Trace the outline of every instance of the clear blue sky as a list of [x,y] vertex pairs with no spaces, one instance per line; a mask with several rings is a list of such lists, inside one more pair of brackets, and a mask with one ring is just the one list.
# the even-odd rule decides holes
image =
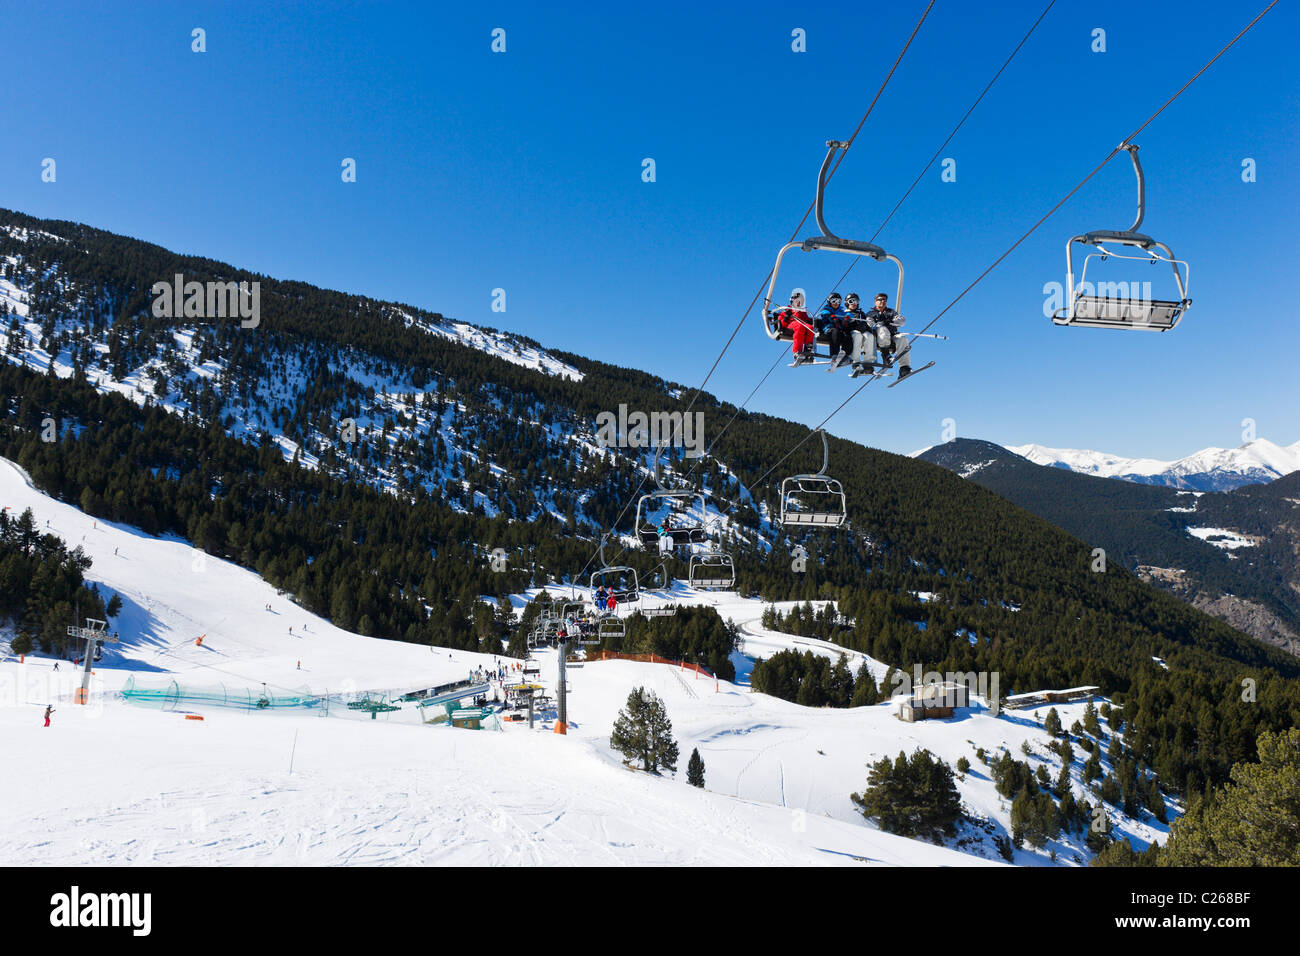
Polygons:
[[[626,4],[593,14],[588,4],[10,4],[4,15],[5,74],[0,205],[44,217],[70,219],[281,277],[414,304],[695,386],[701,381],[810,199],[826,140],[850,135],[925,4]],[[892,391],[872,384],[830,424],[833,432],[900,453],[938,442],[945,417],[965,436],[1175,458],[1207,445],[1239,445],[1243,417],[1279,444],[1300,440],[1296,270],[1300,107],[1293,48],[1300,26],[1294,4],[1281,4],[1139,137],[1149,184],[1145,230],[1191,261],[1192,310],[1170,334],[1057,329],[1042,315],[1044,282],[1064,282],[1064,240],[1090,228],[1127,228],[1135,202],[1131,169],[1121,154],[938,324],[952,341],[917,346],[939,363],[922,378]],[[908,266],[903,310],[914,329],[929,320],[1266,4],[1060,1],[944,154],[957,160],[957,182],[943,183],[936,165],[877,240]],[[939,1],[828,190],[827,220],[840,234],[868,238],[1046,4]],[[751,406],[814,425],[848,393],[847,376],[779,367]],[[726,400],[742,401],[777,354],[754,311],[708,388]],[[845,263],[808,261],[781,281],[820,294]],[[894,289],[888,266],[857,267],[844,290]],[[340,182],[342,158],[357,159],[358,182]],[[40,182],[42,158],[57,159],[57,183]],[[206,29],[207,53],[191,53],[191,28]],[[506,29],[507,53],[491,53],[491,30]],[[790,51],[792,29],[806,30],[808,53]],[[507,290],[507,313],[491,312],[491,290]],[[642,158],[656,160],[657,182],[641,182]],[[1256,160],[1257,182],[1242,183],[1241,161]],[[1090,51],[1096,27],[1106,29],[1107,52]],[[1137,278],[1170,279],[1143,265]]]

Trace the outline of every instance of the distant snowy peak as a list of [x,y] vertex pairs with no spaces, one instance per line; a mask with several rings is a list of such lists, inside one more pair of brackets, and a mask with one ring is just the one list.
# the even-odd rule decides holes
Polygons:
[[1126,458],[1088,450],[1060,449],[1031,444],[1020,446],[1005,446],[1008,450],[1037,464],[1065,469],[1084,474],[1198,491],[1225,491],[1246,485],[1266,483],[1300,469],[1300,442],[1284,448],[1262,437],[1232,449],[1207,448],[1175,461],[1167,461],[1145,458]]

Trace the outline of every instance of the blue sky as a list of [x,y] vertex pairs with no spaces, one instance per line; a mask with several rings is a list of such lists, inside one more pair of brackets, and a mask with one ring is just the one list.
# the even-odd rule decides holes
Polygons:
[[[694,386],[702,380],[812,196],[826,140],[850,135],[925,4],[632,4],[594,14],[586,4],[70,4],[12,5],[5,15],[5,149],[0,150],[0,205],[44,217],[71,219],[273,275],[413,304]],[[1291,48],[1300,28],[1294,5],[1281,4],[1139,137],[1149,186],[1145,230],[1191,262],[1192,308],[1178,329],[1162,335],[1055,328],[1043,315],[1044,283],[1064,281],[1064,240],[1080,231],[1128,227],[1135,202],[1131,168],[1121,154],[934,327],[952,339],[917,346],[937,367],[897,390],[871,385],[830,423],[831,432],[901,453],[939,442],[945,418],[964,436],[1174,458],[1208,445],[1239,445],[1244,417],[1281,445],[1300,440],[1295,270],[1299,99]],[[913,329],[926,323],[1266,4],[1059,2],[943,155],[956,160],[956,183],[932,169],[877,240],[907,264],[903,309]],[[841,235],[869,238],[1046,3],[983,4],[939,1],[828,189],[827,222]],[[849,393],[847,377],[780,366],[750,406],[814,425]],[[755,309],[707,389],[741,402],[777,356]],[[818,297],[846,265],[839,256],[793,254],[779,294],[799,284]],[[842,286],[867,295],[895,286],[889,267],[865,263]],[[1169,274],[1140,266],[1158,298]],[[42,158],[56,158],[58,182],[40,182]],[[192,28],[206,29],[207,53],[190,52]],[[342,158],[357,160],[357,183],[340,181]],[[506,29],[506,53],[491,52],[491,30]],[[806,30],[807,53],[791,52],[792,29]],[[1091,52],[1093,29],[1106,29],[1106,53]],[[505,288],[507,312],[492,312],[492,289]],[[1257,182],[1242,182],[1242,159],[1255,159]],[[655,159],[657,182],[641,181],[645,157]]]

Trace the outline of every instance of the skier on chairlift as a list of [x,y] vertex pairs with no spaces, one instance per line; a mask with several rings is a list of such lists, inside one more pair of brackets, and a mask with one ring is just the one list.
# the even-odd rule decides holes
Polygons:
[[850,335],[847,326],[851,316],[843,306],[840,293],[834,291],[828,297],[826,306],[818,313],[814,326],[818,335],[828,336],[832,372],[849,360]]
[[784,328],[792,332],[793,336],[792,350],[795,360],[794,364],[799,365],[811,362],[814,356],[815,334],[811,319],[806,309],[805,294],[801,289],[795,289],[790,296],[790,304],[775,313],[776,320]]
[[675,544],[669,519],[665,518],[660,524],[657,529],[659,552],[661,556],[671,554]]
[[861,308],[859,295],[855,292],[849,292],[845,300],[845,310],[847,317],[844,321],[844,327],[851,343],[850,357],[855,375],[862,371],[871,330],[866,311]]
[[[898,376],[899,382],[912,373],[910,351],[898,335],[898,330],[905,322],[905,318],[888,306],[888,295],[882,292],[876,295],[873,309],[865,315],[874,339],[874,359],[888,369],[898,351],[903,350],[899,362],[900,366]],[[875,362],[863,362],[863,371],[870,373],[875,371]]]

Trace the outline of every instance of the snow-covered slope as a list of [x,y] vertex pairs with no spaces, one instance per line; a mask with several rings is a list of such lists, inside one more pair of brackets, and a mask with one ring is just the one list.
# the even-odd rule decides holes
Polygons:
[[1174,461],[1140,458],[1125,458],[1095,451],[1051,448],[1035,444],[1005,447],[1037,464],[1066,469],[1085,474],[1200,491],[1223,491],[1249,484],[1265,483],[1300,469],[1300,442],[1284,448],[1262,437],[1232,449],[1208,448]]
[[[992,715],[978,705],[956,720],[901,724],[889,704],[848,710],[810,709],[750,691],[748,659],[789,647],[836,656],[835,645],[764,630],[761,602],[676,588],[675,600],[709,604],[740,624],[745,643],[737,684],[714,680],[668,665],[624,661],[592,662],[570,671],[570,735],[508,723],[499,734],[424,726],[410,706],[372,721],[341,706],[258,711],[182,703],[179,712],[128,703],[114,693],[128,682],[310,693],[416,689],[457,680],[493,657],[359,637],[307,613],[246,570],[199,553],[182,541],[153,539],[132,528],[98,521],[33,489],[17,466],[0,458],[0,506],[33,510],[40,525],[93,558],[88,580],[125,604],[113,627],[121,636],[95,671],[97,695],[88,708],[72,704],[75,674],[41,656],[0,661],[0,732],[8,770],[0,779],[0,858],[11,864],[467,863],[472,864],[826,864],[967,865],[999,862],[991,838],[1009,832],[1009,804],[997,795],[975,749],[1020,755],[1026,742],[1054,779],[1060,767],[1032,711]],[[885,834],[862,820],[849,797],[864,786],[868,762],[923,746],[952,764],[965,755],[973,767],[958,783],[970,818],[958,836],[962,851]],[[626,770],[607,743],[615,716],[634,686],[649,686],[665,700],[681,751],[681,775],[657,777]],[[1016,863],[1077,863],[1086,856],[1078,837],[1063,837],[1040,852],[1016,850]],[[1140,845],[1164,836],[1166,827],[1113,814],[1113,824]],[[707,764],[704,792],[685,785],[685,762],[694,747]],[[557,661],[542,653],[543,683],[553,689]],[[1083,704],[1057,706],[1066,727],[1082,716]],[[850,652],[853,659],[883,678],[884,665]],[[47,702],[57,709],[50,729],[40,719]]]

